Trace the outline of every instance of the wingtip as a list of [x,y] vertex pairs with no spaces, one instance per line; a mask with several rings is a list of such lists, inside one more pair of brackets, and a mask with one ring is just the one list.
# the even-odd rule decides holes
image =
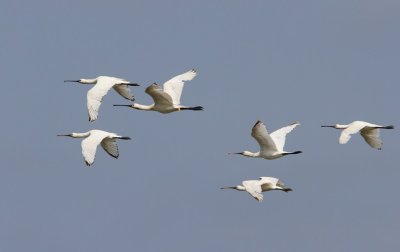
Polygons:
[[257,120],[253,127],[257,126],[258,124],[262,124],[262,121],[261,120]]
[[88,119],[88,121],[91,123],[95,121],[97,118],[92,118],[89,114]]
[[129,83],[125,85],[132,86],[140,86],[140,84],[136,83]]

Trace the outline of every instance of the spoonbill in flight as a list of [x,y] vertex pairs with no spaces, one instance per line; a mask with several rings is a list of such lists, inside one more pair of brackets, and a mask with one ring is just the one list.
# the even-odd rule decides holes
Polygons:
[[260,177],[259,180],[247,180],[242,182],[242,185],[239,185],[231,187],[223,187],[220,189],[234,189],[240,191],[246,191],[258,201],[260,202],[264,199],[263,198],[262,192],[273,190],[279,190],[287,192],[292,191],[292,189],[285,186],[283,182],[277,178],[271,177]]
[[377,125],[362,121],[355,121],[347,125],[336,124],[331,126],[320,126],[323,127],[329,127],[339,129],[343,129],[339,138],[339,144],[346,144],[350,139],[352,134],[355,134],[359,132],[366,142],[373,148],[381,150],[383,142],[379,137],[379,133],[380,133],[379,129],[394,129],[394,125],[385,126]]
[[164,89],[160,88],[162,87],[156,83],[154,83],[146,88],[145,92],[151,96],[155,104],[149,105],[143,105],[136,103],[131,104],[133,105],[113,105],[116,106],[123,106],[130,107],[134,109],[152,111],[157,111],[161,113],[170,113],[175,111],[186,110],[194,110],[196,111],[203,110],[203,107],[199,106],[192,107],[184,106],[180,105],[180,99],[184,85],[184,82],[192,80],[198,73],[193,69],[189,71],[180,75],[176,76],[164,83]]
[[282,151],[285,144],[285,139],[287,134],[300,124],[298,121],[290,125],[277,130],[270,134],[269,135],[265,125],[261,121],[257,121],[255,125],[253,126],[251,136],[256,139],[260,147],[260,151],[255,153],[248,151],[239,152],[234,154],[239,154],[245,156],[258,158],[262,158],[270,160],[276,159],[286,155],[293,154],[298,154],[303,152],[299,151],[291,152]]
[[82,152],[86,165],[89,166],[93,164],[95,158],[97,146],[100,144],[107,153],[114,158],[118,158],[119,154],[118,147],[116,143],[116,139],[130,140],[132,138],[117,135],[117,134],[104,131],[100,130],[91,130],[84,133],[75,133],[60,135],[56,136],[68,136],[74,138],[85,138],[81,143],[82,148]]
[[87,96],[87,104],[89,119],[90,123],[96,120],[98,116],[100,106],[103,98],[112,87],[117,92],[123,97],[129,100],[134,101],[134,95],[130,92],[129,86],[140,86],[135,83],[131,83],[124,79],[114,77],[104,76],[100,76],[93,79],[66,80],[63,82],[77,82],[83,84],[95,84],[95,86],[88,91]]

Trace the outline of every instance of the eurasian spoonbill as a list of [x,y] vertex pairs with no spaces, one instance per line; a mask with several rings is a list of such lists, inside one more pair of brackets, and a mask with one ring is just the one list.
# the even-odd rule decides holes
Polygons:
[[180,75],[176,76],[164,83],[164,89],[160,88],[162,87],[156,83],[154,83],[146,88],[145,92],[151,96],[155,104],[149,105],[143,105],[136,103],[129,105],[113,105],[116,106],[123,106],[130,107],[134,109],[152,111],[157,111],[161,113],[170,113],[175,111],[186,110],[193,110],[198,111],[204,108],[200,106],[190,107],[180,105],[180,99],[185,81],[189,81],[193,79],[198,73],[193,69],[189,71]]
[[100,106],[103,98],[112,87],[117,92],[123,97],[129,100],[134,101],[134,96],[131,92],[128,86],[138,86],[140,85],[135,83],[131,83],[124,79],[114,77],[104,76],[100,76],[93,79],[66,80],[63,82],[77,82],[83,84],[94,84],[96,85],[87,92],[87,106],[89,118],[89,121],[92,122],[96,120],[98,116]]
[[93,164],[95,158],[97,146],[100,144],[107,153],[114,158],[118,158],[119,156],[118,145],[117,147],[116,139],[130,140],[132,138],[117,135],[117,134],[104,131],[100,130],[91,130],[84,133],[75,133],[60,135],[56,136],[68,136],[74,138],[85,138],[81,143],[82,148],[82,152],[86,165],[89,166]]
[[270,134],[269,135],[265,125],[261,121],[257,121],[253,127],[252,130],[251,136],[256,139],[260,147],[260,151],[255,153],[248,151],[239,152],[234,154],[238,154],[249,157],[262,158],[270,160],[276,159],[286,155],[293,154],[297,154],[302,153],[301,151],[287,152],[282,150],[285,144],[285,139],[287,134],[293,130],[297,126],[301,123],[296,122],[288,126],[279,129]]
[[262,192],[273,190],[279,190],[287,192],[292,191],[292,189],[285,186],[283,182],[277,178],[271,177],[260,177],[259,180],[247,180],[242,182],[242,185],[239,185],[231,187],[223,187],[220,189],[234,189],[240,191],[246,191],[258,201],[260,202],[264,199],[263,198]]
[[377,125],[362,121],[355,121],[351,123],[346,125],[337,124],[329,126],[320,126],[323,127],[329,127],[339,129],[343,129],[339,138],[339,144],[346,144],[350,139],[352,134],[355,134],[359,132],[366,142],[373,148],[381,150],[383,142],[379,137],[379,133],[380,133],[379,129],[394,129],[394,125],[385,126]]

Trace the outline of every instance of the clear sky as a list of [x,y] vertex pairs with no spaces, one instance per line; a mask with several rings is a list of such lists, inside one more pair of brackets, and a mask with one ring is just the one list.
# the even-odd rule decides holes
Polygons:
[[[0,251],[14,252],[25,251],[41,252],[172,251],[399,251],[400,209],[398,181],[400,176],[399,127],[400,2],[396,0],[277,1],[117,1],[33,1],[3,0],[0,4],[0,60],[3,90],[0,94],[1,127],[0,210]],[[142,84],[133,88],[138,103],[151,104],[151,99],[143,90],[154,81],[161,83],[192,68],[198,69],[198,76],[185,86],[182,98],[183,105],[204,106],[204,112],[185,111],[166,115],[115,107],[111,105],[129,103],[113,91],[104,98],[99,119],[93,123],[87,122],[86,93],[90,86],[63,82],[64,79],[92,78],[101,75],[121,77]],[[260,118],[271,131],[296,121],[302,124],[288,136],[286,147],[289,151],[302,150],[303,154],[290,156],[273,161],[233,156],[226,153],[246,150],[257,151],[258,145],[250,135],[251,127]],[[86,168],[82,159],[79,139],[59,138],[55,134],[87,131],[91,129],[101,129],[132,137],[132,141],[119,141],[120,158],[116,161],[99,148],[94,166]],[[354,120],[362,120],[385,125],[394,124],[398,129],[382,131],[383,151],[373,150],[356,134],[347,145],[338,145],[339,130],[320,128],[321,124],[348,123]],[[260,204],[244,192],[220,190],[220,186],[232,186],[260,176],[276,176],[295,190],[291,193],[275,192],[264,193],[264,201]]]

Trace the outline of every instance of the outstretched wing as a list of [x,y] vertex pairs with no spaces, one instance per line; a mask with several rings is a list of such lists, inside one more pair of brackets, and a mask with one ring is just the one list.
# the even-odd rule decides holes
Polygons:
[[255,125],[253,126],[251,136],[254,137],[260,146],[260,150],[261,152],[266,151],[277,151],[276,145],[270,135],[269,135],[265,125],[261,121],[257,121]]
[[364,127],[360,132],[365,141],[373,148],[377,149],[381,149],[382,147],[383,142],[382,141],[379,137],[380,130],[378,129],[380,128]]
[[271,137],[275,143],[276,147],[279,151],[283,151],[283,148],[285,144],[285,139],[287,134],[289,133],[296,127],[301,124],[299,122],[295,122],[290,125],[279,129],[270,134]]
[[346,144],[350,139],[352,134],[354,134],[358,132],[366,126],[365,124],[356,122],[357,123],[351,123],[349,127],[348,127],[342,131],[340,136],[339,139],[339,143],[342,144]]
[[279,180],[279,179],[272,177],[260,177],[259,180],[262,190],[263,191],[267,191],[272,190],[273,186],[277,184]]
[[98,79],[98,80],[95,86],[88,91],[87,96],[87,105],[89,117],[89,121],[92,122],[96,120],[98,116],[99,107],[100,107],[103,98],[112,87],[113,87],[114,83],[106,80]]
[[119,156],[119,152],[118,147],[116,141],[116,139],[112,138],[104,138],[101,142],[101,144],[104,150],[111,156],[115,158],[118,158]]
[[193,69],[189,71],[180,75],[176,76],[164,83],[164,91],[171,96],[174,105],[180,105],[180,99],[185,81],[189,81],[193,79],[197,74],[197,72]]
[[97,147],[101,142],[103,139],[103,137],[101,135],[92,133],[90,135],[81,142],[82,149],[82,153],[86,164],[88,166],[92,165],[94,162],[95,157],[96,153]]
[[258,181],[254,180],[249,180],[251,181],[243,181],[243,183],[242,183],[248,193],[252,196],[258,201],[261,202],[263,199],[262,190],[260,185]]
[[128,85],[120,84],[116,85],[113,86],[114,90],[120,94],[123,97],[131,101],[134,101],[135,99],[133,93],[132,94],[131,90]]
[[161,87],[158,84],[154,83],[153,84],[146,88],[145,92],[151,96],[155,104],[161,106],[172,106],[173,104],[173,102],[171,96],[163,91]]

